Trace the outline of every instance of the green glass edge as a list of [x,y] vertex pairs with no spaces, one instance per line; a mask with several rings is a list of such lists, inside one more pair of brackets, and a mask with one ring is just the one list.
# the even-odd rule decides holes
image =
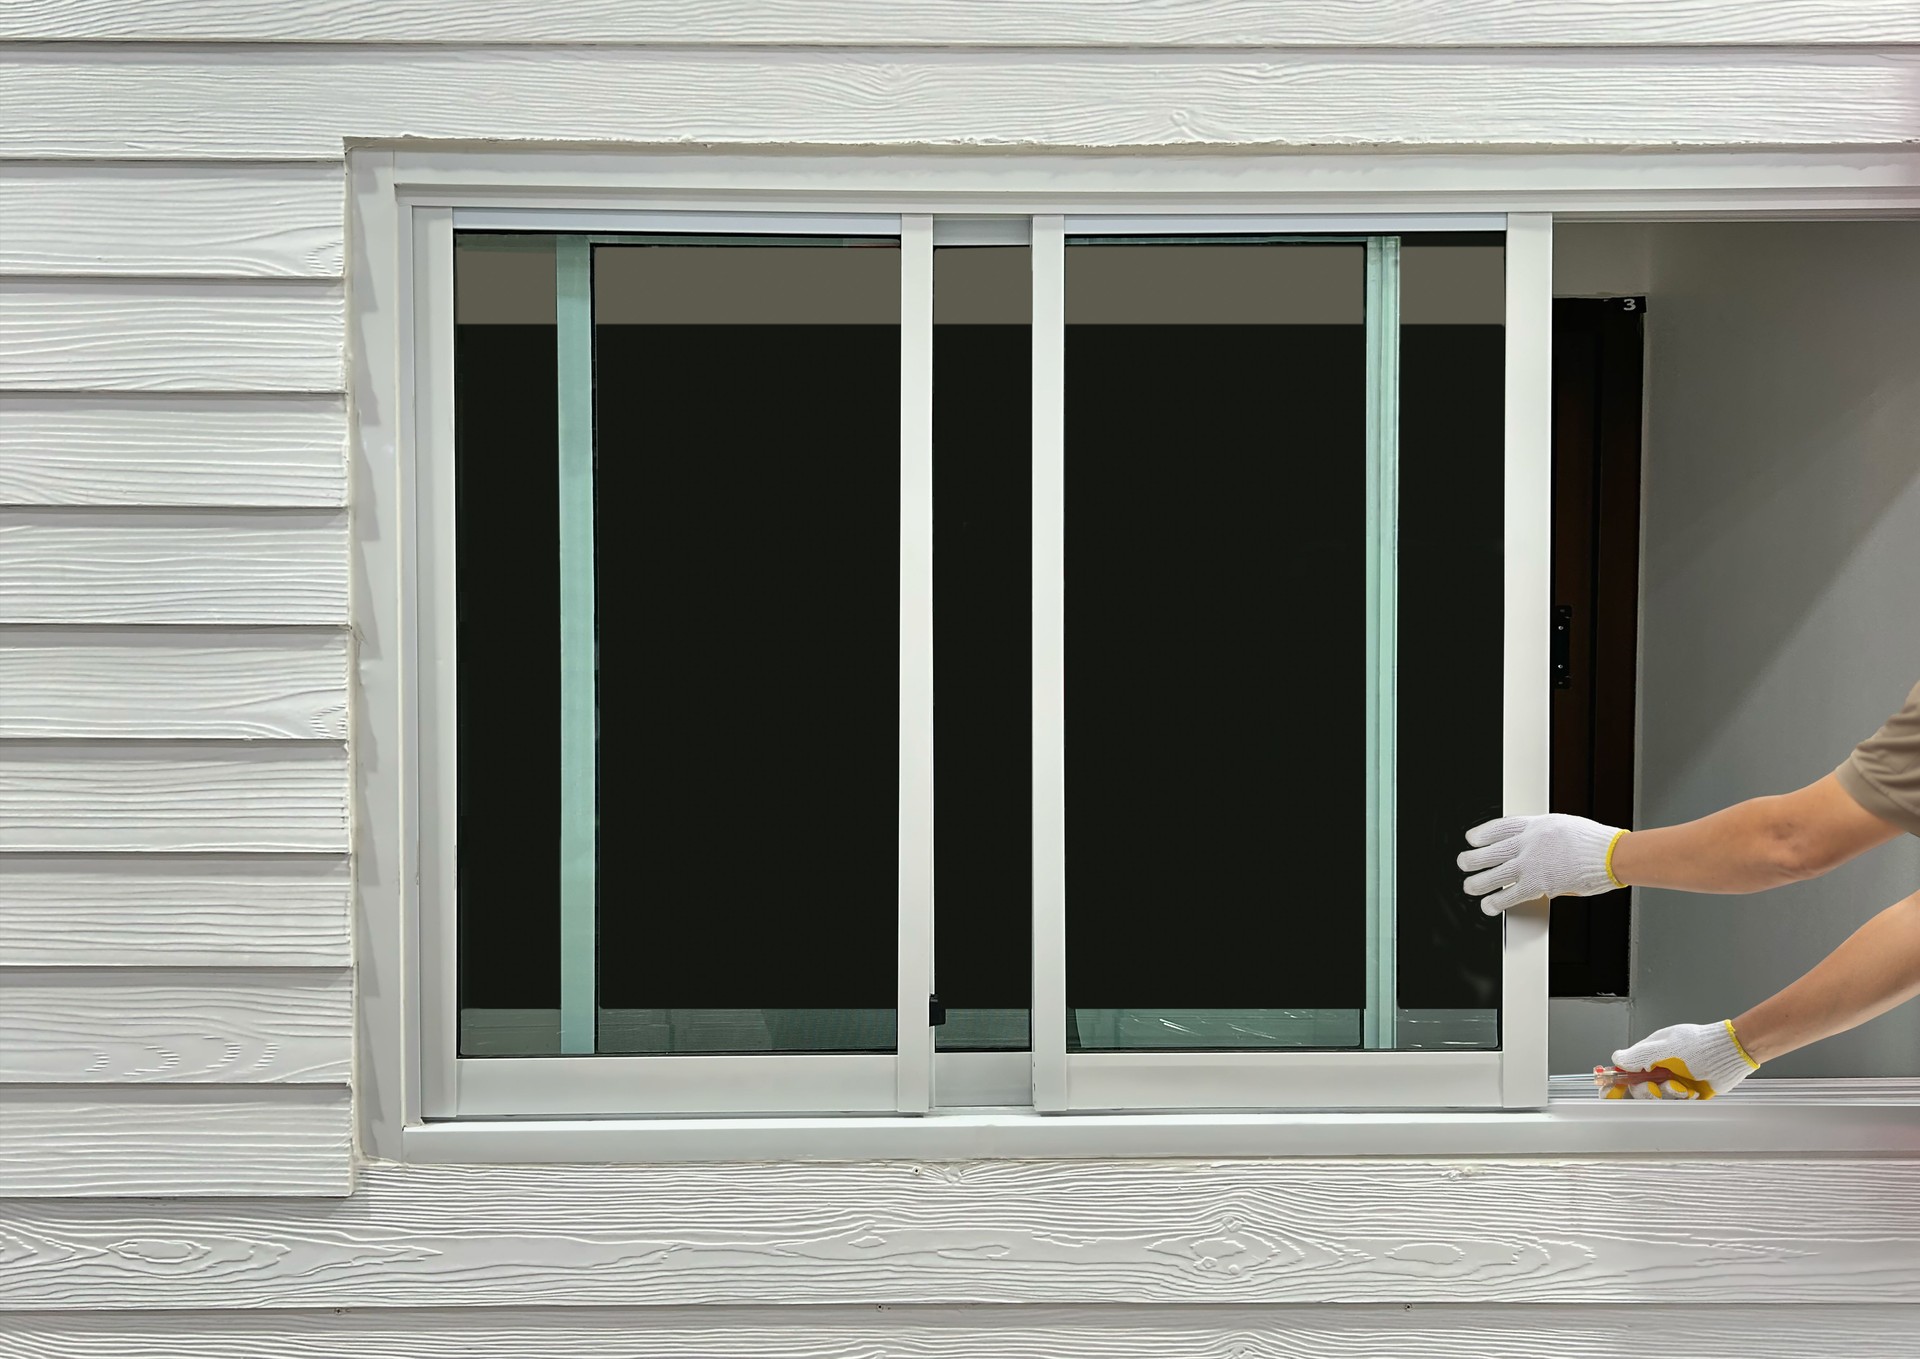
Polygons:
[[561,236],[554,241],[557,333],[561,726],[560,739],[560,840],[561,1054],[592,1054],[596,1046],[596,987],[597,757],[592,340],[592,246],[582,238]]
[[1396,1041],[1397,957],[1396,806],[1398,437],[1399,413],[1400,239],[1376,236],[1367,242],[1365,331],[1367,358],[1366,433],[1366,525],[1367,769],[1367,885],[1366,940],[1367,982],[1362,1044],[1369,1049],[1393,1049]]

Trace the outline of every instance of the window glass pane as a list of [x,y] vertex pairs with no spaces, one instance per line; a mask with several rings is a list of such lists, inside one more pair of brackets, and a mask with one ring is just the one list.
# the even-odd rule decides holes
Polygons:
[[1410,236],[1403,241],[1400,357],[1397,759],[1401,775],[1396,806],[1399,1047],[1497,1047],[1502,929],[1463,894],[1455,860],[1464,830],[1501,812],[1503,535],[1504,389],[1504,249],[1498,235],[1466,239]]
[[935,433],[935,629],[936,989],[949,1015],[935,1036],[939,1050],[1026,1049],[1031,985],[1030,665],[1031,567],[1031,251],[1025,247],[942,247],[935,252],[934,409]]
[[[896,241],[640,239],[589,246],[583,237],[548,239],[534,261],[465,234],[456,241],[462,1055],[888,1051],[895,1045],[899,483],[899,255]],[[588,694],[592,826],[563,823],[563,695]],[[588,930],[568,934],[561,844],[586,832],[592,844]],[[588,1000],[587,1047],[567,1047],[560,1016],[574,994]],[[565,467],[590,468],[591,499],[578,519],[560,490]],[[564,629],[584,623],[592,645],[562,662]],[[570,390],[585,416],[566,433]],[[586,463],[566,463],[587,428]]]
[[455,253],[455,384],[457,565],[456,582],[458,701],[458,885],[460,1049],[463,1055],[521,1055],[558,1052],[560,989],[559,823],[559,698],[560,688],[555,291],[555,254],[552,238],[459,236]]
[[1366,993],[1365,810],[1365,249],[1358,244],[1068,244],[1066,275],[1066,515],[1067,993],[1070,1048],[1248,1048],[1357,1046]]
[[893,1047],[897,984],[899,443],[900,323],[898,242],[600,245],[594,258],[600,721],[599,1051],[886,1051]]
[[[1367,242],[1070,242],[1067,261],[1066,530],[1068,1044],[1074,1050],[1497,1047],[1501,932],[1462,892],[1453,862],[1462,829],[1500,810],[1502,516],[1503,416],[1503,254],[1498,236],[1377,241]],[[1368,555],[1384,550],[1388,569],[1370,598]],[[1383,792],[1372,792],[1367,764],[1378,745]],[[1391,721],[1372,727],[1369,695],[1380,695]],[[1381,412],[1378,437],[1369,436],[1368,406]]]

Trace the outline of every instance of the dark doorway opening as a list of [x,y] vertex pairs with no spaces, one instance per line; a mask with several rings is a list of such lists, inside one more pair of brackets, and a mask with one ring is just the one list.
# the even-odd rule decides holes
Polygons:
[[[1554,319],[1553,525],[1552,571],[1554,648],[1551,713],[1550,809],[1625,827],[1633,815],[1638,614],[1644,298],[1556,299]],[[1622,890],[1592,898],[1560,900],[1552,906],[1550,992],[1556,996],[1624,996],[1628,990],[1630,951],[1629,892]]]

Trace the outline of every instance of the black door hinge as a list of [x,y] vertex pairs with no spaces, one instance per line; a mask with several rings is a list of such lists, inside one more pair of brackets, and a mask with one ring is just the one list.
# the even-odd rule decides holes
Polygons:
[[1568,689],[1572,687],[1571,648],[1573,605],[1559,605],[1554,608],[1552,632],[1552,660],[1553,688],[1558,689]]
[[935,995],[929,995],[929,1024],[933,1027],[943,1026],[947,1020],[947,1010],[945,1004]]

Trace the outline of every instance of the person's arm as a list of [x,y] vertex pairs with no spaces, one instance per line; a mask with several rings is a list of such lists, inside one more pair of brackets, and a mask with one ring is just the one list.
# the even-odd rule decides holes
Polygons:
[[1920,994],[1920,892],[1881,911],[1802,977],[1732,1021],[1753,1062],[1762,1063],[1855,1027]]
[[1664,1028],[1628,1048],[1614,1053],[1612,1066],[1595,1068],[1595,1082],[1604,1098],[1705,1099],[1728,1093],[1765,1062],[1862,1024],[1920,994],[1920,892],[1880,912],[1806,974],[1770,998],[1732,1020],[1713,1024],[1678,1024]]
[[1816,877],[1900,835],[1901,828],[1865,810],[1832,774],[1794,793],[1750,800],[1686,824],[1631,833],[1563,813],[1505,819],[1482,824],[1466,834],[1472,848],[1458,857],[1468,894],[1483,897],[1482,911],[1494,915],[1520,902],[1568,895],[1588,896],[1627,886],[1662,887],[1704,893],[1747,893]]
[[1613,850],[1612,870],[1620,885],[1677,889],[1701,893],[1749,893],[1817,877],[1903,833],[1901,829],[1864,810],[1831,774],[1793,793],[1752,799],[1687,824],[1628,833]]

